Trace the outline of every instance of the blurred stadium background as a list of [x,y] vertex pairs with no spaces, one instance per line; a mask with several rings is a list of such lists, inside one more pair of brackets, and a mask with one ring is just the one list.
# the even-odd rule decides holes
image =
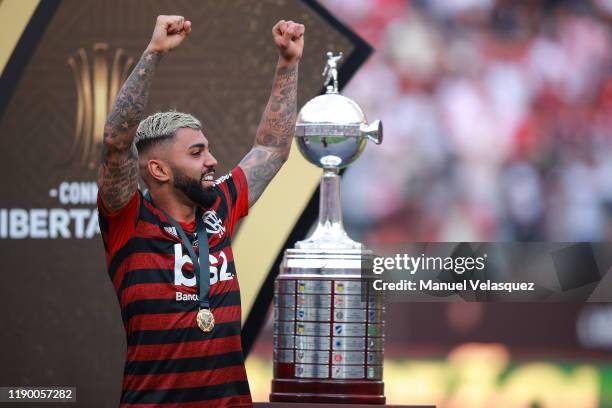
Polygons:
[[[341,185],[345,220],[350,236],[372,246],[382,243],[456,241],[608,241],[612,235],[612,1],[510,0],[321,0],[322,5],[375,48],[375,52],[342,92],[362,106],[369,119],[382,119],[386,138],[381,146],[370,145],[360,159],[346,171]],[[389,404],[431,403],[443,408],[458,407],[612,407],[612,306],[604,304],[405,304],[388,304],[384,377]],[[267,400],[271,376],[272,330],[270,318],[247,362],[254,400]]]

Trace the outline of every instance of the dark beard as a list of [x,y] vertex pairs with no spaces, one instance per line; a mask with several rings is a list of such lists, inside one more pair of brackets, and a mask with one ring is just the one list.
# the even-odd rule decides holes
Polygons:
[[173,171],[175,175],[173,186],[187,196],[192,202],[205,208],[211,207],[215,202],[217,198],[217,195],[213,188],[203,188],[200,181],[189,177],[177,169],[175,168]]

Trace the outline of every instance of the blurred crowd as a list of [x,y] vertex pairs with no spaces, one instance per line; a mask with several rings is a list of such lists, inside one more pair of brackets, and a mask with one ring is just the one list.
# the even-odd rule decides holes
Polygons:
[[342,188],[345,222],[353,238],[365,242],[454,241],[594,241],[612,239],[612,0],[575,1],[547,0],[323,0],[325,7],[374,47],[375,52],[342,92],[361,105],[369,120],[380,119],[384,125],[384,141],[379,147],[370,143],[361,158],[345,172]]

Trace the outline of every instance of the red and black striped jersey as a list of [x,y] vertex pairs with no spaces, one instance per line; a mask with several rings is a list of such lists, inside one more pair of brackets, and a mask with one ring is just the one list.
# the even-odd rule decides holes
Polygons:
[[[203,211],[210,251],[210,306],[217,323],[211,333],[203,333],[196,324],[196,315],[199,308],[198,290],[191,260],[174,228],[161,211],[138,191],[126,205],[117,212],[108,213],[98,197],[100,226],[106,253],[107,269],[116,291],[126,332],[128,348],[122,388],[121,407],[201,407],[252,406],[241,346],[240,332],[241,316],[239,288],[231,245],[235,223],[248,212],[248,190],[245,175],[239,166],[216,181],[217,200],[213,206]],[[198,254],[195,219],[191,224],[181,224]]]

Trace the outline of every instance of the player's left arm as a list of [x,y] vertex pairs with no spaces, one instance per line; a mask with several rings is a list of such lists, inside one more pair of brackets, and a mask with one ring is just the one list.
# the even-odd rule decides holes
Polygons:
[[302,54],[304,42],[304,26],[295,22],[281,20],[272,29],[273,39],[279,49],[279,57],[277,65],[271,94],[257,130],[253,147],[242,160],[239,165],[245,173],[248,185],[248,198],[249,206],[253,205],[261,195],[266,187],[284,163],[288,158],[295,127],[297,112],[297,89],[298,67]]

